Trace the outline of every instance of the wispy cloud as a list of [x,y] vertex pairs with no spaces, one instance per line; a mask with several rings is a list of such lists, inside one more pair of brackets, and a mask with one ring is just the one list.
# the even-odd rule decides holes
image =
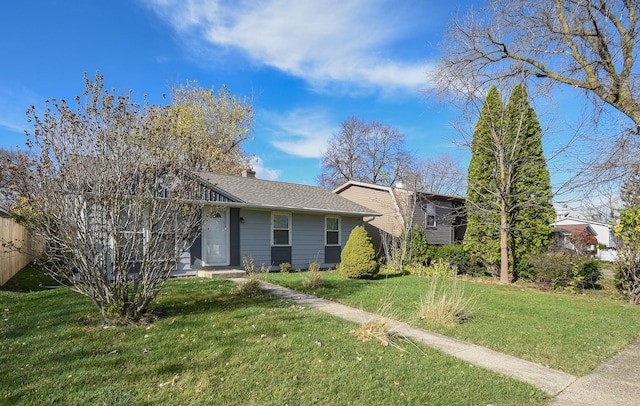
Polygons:
[[336,90],[361,92],[376,89],[386,92],[399,90],[412,91],[424,88],[429,67],[419,58],[396,58],[391,54],[394,47],[412,33],[417,21],[394,2],[379,0],[323,0],[319,1],[279,0],[251,1],[161,0],[145,0],[149,7],[165,20],[186,40],[200,42],[195,46],[200,53],[203,43],[216,49],[228,49],[246,55],[252,62],[274,68],[304,80],[316,91],[323,92]]
[[22,86],[15,84],[0,88],[0,128],[10,131],[4,135],[4,139],[0,139],[0,145],[4,145],[10,148],[17,147],[23,147],[25,142],[24,131],[29,128],[26,115],[26,111],[31,105],[40,103],[42,99],[37,96],[34,92]]
[[274,169],[269,168],[265,166],[263,160],[258,156],[253,156],[251,161],[251,165],[253,169],[256,173],[256,177],[260,179],[269,180],[277,180],[282,173],[282,170]]
[[263,119],[272,145],[281,151],[294,156],[305,158],[320,158],[325,150],[328,139],[331,137],[335,129],[335,124],[329,115],[321,110],[313,109],[297,109],[284,114],[280,114],[264,112]]

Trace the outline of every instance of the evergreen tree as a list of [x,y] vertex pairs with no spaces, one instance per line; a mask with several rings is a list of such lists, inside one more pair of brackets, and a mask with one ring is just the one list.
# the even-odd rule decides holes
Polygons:
[[467,191],[466,197],[467,227],[464,239],[464,247],[471,255],[474,260],[480,261],[488,268],[494,270],[500,259],[499,232],[499,207],[495,198],[495,191],[497,186],[495,154],[493,141],[501,131],[502,113],[502,105],[500,93],[496,87],[492,85],[486,97],[475,128],[471,148],[471,159],[468,170]]
[[542,252],[547,247],[553,232],[552,224],[555,219],[555,210],[551,203],[552,195],[550,181],[550,177],[542,147],[542,130],[535,111],[530,107],[525,85],[516,85],[512,91],[505,113],[507,145],[513,146],[516,152],[513,154],[511,191],[505,195],[509,200],[507,205],[510,209],[509,234],[509,258],[512,271],[516,269],[519,261],[527,254]]
[[377,259],[376,253],[368,233],[363,226],[356,226],[352,231],[341,254],[340,274],[344,277],[349,278],[373,278],[378,274],[379,268],[379,263]]
[[498,89],[492,86],[485,100],[472,140],[472,157],[469,168],[467,200],[468,227],[465,237],[465,248],[477,259],[495,271],[500,264],[500,277],[503,282],[509,282],[509,269],[513,272],[522,256],[528,253],[542,251],[548,244],[552,231],[551,224],[556,216],[551,203],[550,178],[542,148],[540,125],[534,110],[530,107],[525,87],[519,84],[513,90],[505,109],[502,104]]

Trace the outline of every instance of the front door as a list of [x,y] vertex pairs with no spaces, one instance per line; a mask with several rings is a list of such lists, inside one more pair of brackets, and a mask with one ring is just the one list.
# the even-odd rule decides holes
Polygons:
[[205,266],[220,266],[229,265],[229,220],[228,211],[225,209],[218,210],[210,208],[205,208],[203,222],[203,234],[202,243],[203,261]]

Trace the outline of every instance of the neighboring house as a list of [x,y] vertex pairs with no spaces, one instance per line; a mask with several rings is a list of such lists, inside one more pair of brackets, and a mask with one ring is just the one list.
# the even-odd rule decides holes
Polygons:
[[293,268],[307,268],[309,263],[316,262],[322,267],[332,267],[339,263],[341,251],[354,227],[363,224],[363,218],[370,219],[378,215],[375,211],[362,206],[320,187],[256,179],[254,171],[244,171],[243,176],[234,176],[209,173],[197,173],[201,180],[206,202],[203,211],[202,232],[189,251],[181,254],[177,274],[191,275],[199,269],[209,269],[219,267],[242,267],[243,258],[252,258],[256,267],[268,266],[278,270],[280,263],[289,262]]
[[597,240],[597,244],[605,248],[596,247],[596,258],[607,261],[615,261],[617,257],[616,245],[612,230],[611,225],[594,219],[589,216],[577,211],[566,209],[562,210],[558,210],[556,220],[553,224],[555,229],[567,229],[567,227],[576,225],[584,227],[588,226]]
[[566,225],[554,225],[554,231],[555,237],[561,244],[563,248],[582,253],[591,252],[595,252],[597,248],[598,242],[596,238],[597,234],[593,228],[588,224],[568,224]]
[[419,191],[414,191],[400,187],[389,187],[353,181],[349,181],[336,189],[333,192],[382,215],[364,224],[377,248],[381,248],[381,233],[385,232],[398,238],[402,232],[404,223],[410,219],[415,224],[419,225],[425,229],[428,243],[435,245],[442,245],[462,242],[466,228],[466,219],[464,213],[464,197],[440,195]]

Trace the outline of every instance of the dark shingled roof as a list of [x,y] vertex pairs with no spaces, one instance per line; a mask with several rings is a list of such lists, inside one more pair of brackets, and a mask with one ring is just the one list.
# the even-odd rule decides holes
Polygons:
[[321,187],[257,179],[255,178],[199,172],[197,176],[238,204],[230,204],[231,206],[297,210],[315,212],[321,212],[345,214],[352,214],[364,216],[379,215],[366,207],[362,206]]

